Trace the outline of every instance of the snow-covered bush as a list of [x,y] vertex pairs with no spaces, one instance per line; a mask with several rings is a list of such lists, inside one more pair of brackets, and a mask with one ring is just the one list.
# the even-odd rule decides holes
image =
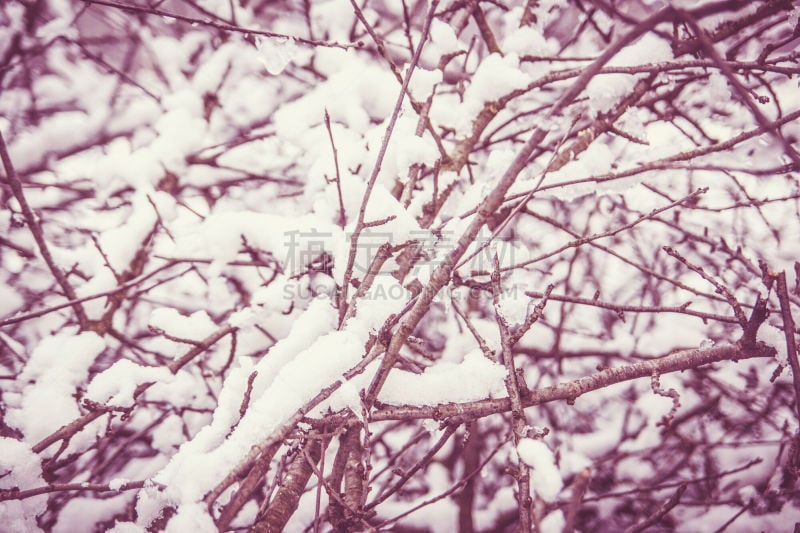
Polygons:
[[539,531],[679,529],[777,530],[799,520],[800,380],[796,346],[800,241],[798,8],[787,0],[705,2],[622,0],[616,2],[421,0],[236,0],[14,0],[0,4],[0,362],[1,366],[0,525],[11,531]]

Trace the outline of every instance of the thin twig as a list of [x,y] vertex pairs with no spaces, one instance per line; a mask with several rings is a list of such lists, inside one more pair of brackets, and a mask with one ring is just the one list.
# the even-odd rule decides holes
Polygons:
[[[640,313],[649,313],[653,314],[664,313],[671,313],[684,314],[688,316],[694,316],[706,320],[711,320],[719,322],[734,323],[738,323],[737,318],[730,316],[726,316],[689,309],[693,302],[689,301],[679,306],[644,306],[616,304],[597,299],[576,297],[559,294],[551,294],[549,297],[551,300],[595,307],[609,310],[615,312],[624,322],[625,312]],[[542,298],[545,293],[534,291],[525,291],[526,295],[533,298]]]
[[624,533],[638,533],[647,529],[647,528],[656,524],[665,516],[679,503],[680,499],[688,487],[688,484],[684,483],[678,487],[677,491],[654,513],[644,520],[626,529]]
[[[709,188],[701,188],[679,199],[659,208],[655,208],[648,213],[640,216],[636,219],[628,223],[601,233],[579,238],[567,243],[556,249],[542,254],[529,260],[513,265],[513,269],[528,266],[554,256],[558,255],[571,248],[576,248],[600,239],[611,237],[623,232],[629,230],[645,221],[650,220],[659,214],[695,199],[707,192]],[[507,266],[506,271],[512,268]]]
[[792,314],[785,271],[781,271],[777,276],[777,295],[779,300],[784,334],[786,342],[787,356],[792,372],[792,376],[795,393],[795,405],[798,415],[800,419],[800,361],[798,361],[798,354],[794,331],[795,331],[795,322]]
[[682,263],[688,268],[696,273],[715,287],[715,292],[723,296],[728,303],[732,308],[739,324],[743,327],[748,323],[745,313],[738,301],[730,290],[715,279],[711,275],[707,274],[703,268],[690,262],[674,249],[668,245],[661,248],[668,254]]
[[[511,407],[512,427],[512,441],[515,446],[519,445],[520,441],[526,437],[527,423],[522,400],[521,388],[527,389],[520,381],[520,377],[517,372],[512,351],[513,346],[508,323],[501,310],[501,303],[500,298],[502,290],[500,280],[500,265],[496,252],[493,258],[494,268],[491,278],[495,317],[500,333],[502,355],[499,359],[506,367],[505,385]],[[519,455],[514,477],[517,481],[518,492],[519,532],[531,532],[532,524],[532,500],[530,494],[530,468]]]
[[423,467],[429,464],[438,451],[445,445],[458,428],[459,424],[451,424],[446,427],[442,435],[439,439],[414,466],[404,471],[400,478],[394,483],[392,487],[377,497],[370,503],[366,505],[365,510],[371,510],[394,494]]
[[[66,441],[83,429],[87,425],[104,414],[120,409],[113,406],[94,405],[94,409],[60,428],[34,445],[31,449],[36,453],[40,453],[56,442],[62,440]],[[179,370],[195,357],[204,352],[225,336],[236,330],[234,326],[223,326],[186,352],[184,355],[170,363],[167,368],[172,374],[176,374]],[[143,383],[137,387],[134,396],[134,402],[154,383]]]
[[14,324],[38,317],[78,304],[96,299],[114,295],[142,283],[162,271],[179,263],[175,261],[170,261],[169,263],[161,266],[146,274],[140,276],[109,290],[78,298],[60,304],[36,311],[14,316],[0,320],[0,327]]
[[701,47],[717,65],[738,94],[741,100],[751,112],[760,126],[765,129],[779,141],[783,148],[785,154],[790,158],[797,168],[800,168],[800,156],[789,141],[783,136],[777,126],[771,126],[772,122],[766,117],[753,100],[747,90],[734,74],[732,69],[716,50],[708,36],[691,13],[677,8],[677,11],[692,28]]
[[[489,218],[500,207],[506,194],[524,168],[528,166],[529,159],[534,151],[550,132],[545,128],[537,127],[531,135],[497,183],[495,187],[481,203],[475,216],[456,244],[434,271],[428,284],[424,287],[412,309],[393,336],[386,353],[367,391],[365,402],[370,406],[374,403],[391,369],[396,364],[401,347],[417,325],[427,313],[434,298],[450,279],[454,268]],[[609,48],[593,63],[585,68],[581,74],[548,111],[543,119],[545,123],[561,114],[586,87],[591,80],[612,57],[636,39],[670,16],[672,12],[670,8],[665,8],[647,19],[626,34]]]
[[145,486],[147,480],[141,480],[137,481],[127,481],[113,488],[110,483],[87,483],[89,482],[55,484],[29,489],[8,489],[0,490],[0,501],[15,500],[20,500],[32,497],[55,492],[74,491],[115,492],[140,489]]
[[[420,43],[416,50],[403,81],[401,89],[396,102],[374,164],[366,185],[354,229],[350,239],[350,247],[342,287],[342,298],[339,305],[345,306],[348,299],[348,291],[353,272],[354,263],[358,249],[358,241],[361,233],[365,227],[366,210],[371,194],[380,172],[382,163],[387,151],[389,142],[391,138],[405,98],[408,87],[415,69],[420,60],[424,45],[429,35],[431,25],[438,0],[431,1],[431,3],[420,39]],[[351,0],[355,10],[360,13],[360,8]]]
[[361,47],[362,43],[342,43],[316,40],[252,28],[246,28],[231,24],[195,18],[154,8],[118,3],[107,0],[80,0],[87,4],[92,4],[119,9],[125,11],[165,17],[194,25],[206,26],[225,31],[240,33],[247,35],[257,35],[272,38],[288,39],[300,44],[315,46],[348,49]]
[[505,443],[499,443],[474,470],[464,475],[461,480],[450,488],[436,496],[428,499],[393,517],[380,523],[379,526],[382,529],[389,525],[418,510],[443,499],[458,491],[471,479],[478,475],[483,469],[503,447]]
[[332,149],[336,176],[335,181],[337,189],[340,213],[339,211],[339,219],[338,223],[340,227],[344,228],[346,224],[346,215],[343,201],[340,170],[338,156],[338,151],[335,144],[331,127],[330,117],[326,107],[324,114],[324,121],[329,137]]
[[22,184],[15,170],[5,140],[0,132],[0,157],[2,161],[7,182],[19,204],[26,222],[36,242],[43,259],[67,298],[71,301],[70,305],[74,311],[82,328],[87,325],[88,319],[84,309],[80,304],[76,293],[68,281],[66,275],[56,263],[49,249],[40,223],[27,201],[24,193]]

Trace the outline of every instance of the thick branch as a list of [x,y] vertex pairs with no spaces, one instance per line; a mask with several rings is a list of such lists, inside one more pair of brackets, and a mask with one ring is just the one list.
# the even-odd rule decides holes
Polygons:
[[[527,392],[522,399],[525,408],[563,399],[572,402],[582,395],[617,383],[645,377],[649,378],[655,372],[661,375],[672,372],[682,371],[721,361],[736,361],[743,359],[758,357],[774,357],[775,349],[760,342],[751,349],[744,349],[739,342],[729,345],[722,345],[709,348],[680,351],[660,358],[609,369],[577,380]],[[445,404],[433,406],[384,406],[373,411],[371,418],[374,421],[393,420],[428,419],[442,420],[451,417],[470,419],[511,411],[511,404],[509,398],[479,400],[471,402]]]
[[311,439],[305,444],[304,451],[299,449],[288,467],[277,493],[270,504],[264,517],[258,520],[250,530],[250,533],[269,533],[283,531],[286,524],[296,509],[300,499],[311,476],[313,469],[309,461],[316,463],[320,460],[322,449],[322,441],[318,439]]

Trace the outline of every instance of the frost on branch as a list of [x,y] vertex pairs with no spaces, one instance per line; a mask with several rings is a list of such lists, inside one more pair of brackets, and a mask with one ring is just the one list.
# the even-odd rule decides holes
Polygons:
[[797,9],[789,0],[655,3],[405,1],[226,2],[44,1],[0,5],[0,407],[0,524],[13,531],[373,531],[778,530],[800,520],[796,493],[800,460],[800,364],[797,356],[800,190]]

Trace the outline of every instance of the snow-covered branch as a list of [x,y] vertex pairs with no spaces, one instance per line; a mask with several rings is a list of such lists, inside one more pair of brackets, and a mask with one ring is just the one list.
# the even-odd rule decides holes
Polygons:
[[800,364],[798,358],[800,176],[797,39],[800,10],[790,0],[673,2],[409,0],[225,1],[14,0],[0,5],[0,524],[12,531],[449,531],[718,530],[776,530],[800,519],[796,451],[800,445]]

